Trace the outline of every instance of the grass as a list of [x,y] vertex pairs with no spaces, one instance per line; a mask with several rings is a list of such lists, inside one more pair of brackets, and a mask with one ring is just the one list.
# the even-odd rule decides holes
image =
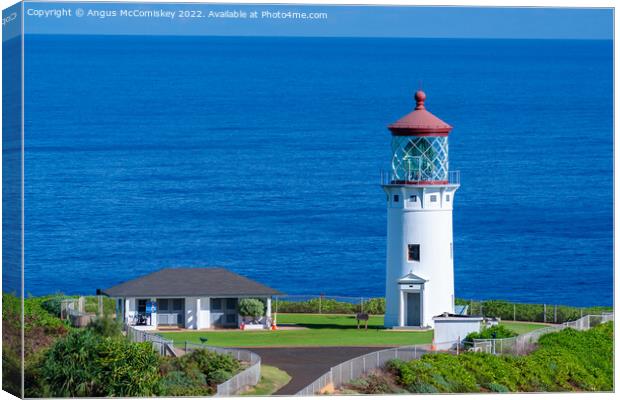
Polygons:
[[[383,330],[383,316],[371,316],[369,321],[368,330],[356,329],[356,319],[353,315],[323,314],[277,314],[278,326],[293,325],[309,329],[287,330],[281,329],[274,331],[197,331],[170,332],[160,333],[166,338],[174,340],[177,346],[181,347],[185,341],[199,343],[203,337],[208,339],[207,345],[230,347],[280,347],[313,346],[397,346],[432,343],[433,331],[420,332]],[[501,322],[519,333],[522,333],[540,328],[546,325],[533,323]]]
[[548,326],[547,324],[537,323],[522,322],[506,321],[508,322],[502,321],[500,324],[505,326],[510,329],[514,331],[518,334],[522,334]]
[[289,382],[292,378],[286,372],[270,365],[261,365],[261,375],[259,383],[248,391],[241,393],[244,396],[251,396],[270,395],[274,393]]

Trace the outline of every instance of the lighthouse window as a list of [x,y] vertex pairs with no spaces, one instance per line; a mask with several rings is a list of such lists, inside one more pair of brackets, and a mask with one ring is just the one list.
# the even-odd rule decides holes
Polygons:
[[409,244],[408,247],[408,260],[411,261],[420,261],[420,245],[418,244]]
[[446,195],[446,202],[449,202],[450,200],[450,195]]
[[411,202],[416,202],[417,200],[417,196],[415,195],[410,195],[410,198],[409,198]]
[[437,202],[437,195],[431,195],[430,197],[430,201],[433,202]]
[[393,201],[396,203],[399,202],[399,195],[394,195],[393,197]]

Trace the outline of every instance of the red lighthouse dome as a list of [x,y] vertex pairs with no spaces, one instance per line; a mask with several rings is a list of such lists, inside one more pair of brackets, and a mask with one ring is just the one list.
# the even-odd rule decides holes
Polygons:
[[420,90],[415,93],[416,106],[414,110],[388,127],[392,134],[392,183],[432,185],[444,185],[449,183],[448,136],[453,127],[427,111],[425,106],[426,94]]
[[414,110],[397,121],[388,126],[393,135],[400,136],[447,136],[452,129],[451,126],[426,110],[425,105],[426,95],[422,90],[418,90],[415,94],[416,106]]

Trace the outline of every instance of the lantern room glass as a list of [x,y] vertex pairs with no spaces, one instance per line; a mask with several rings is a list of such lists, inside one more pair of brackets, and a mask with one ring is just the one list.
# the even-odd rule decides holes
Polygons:
[[449,162],[448,161],[448,136],[442,136],[438,137],[430,136],[417,137],[413,136],[393,136],[392,143],[392,165],[393,179],[400,181],[412,182],[441,181],[448,181]]

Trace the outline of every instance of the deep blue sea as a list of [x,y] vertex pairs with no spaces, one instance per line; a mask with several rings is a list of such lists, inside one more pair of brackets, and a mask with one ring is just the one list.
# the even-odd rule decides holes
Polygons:
[[450,168],[461,171],[461,186],[454,200],[454,249],[457,297],[582,305],[611,305],[613,296],[613,174],[612,41],[586,41],[306,38],[27,36],[25,72],[25,226],[26,294],[88,293],[167,266],[223,266],[291,294],[383,296],[386,241],[386,208],[378,174],[390,161],[390,135],[386,126],[413,109],[413,94],[422,80],[429,110],[455,127],[450,136]]

